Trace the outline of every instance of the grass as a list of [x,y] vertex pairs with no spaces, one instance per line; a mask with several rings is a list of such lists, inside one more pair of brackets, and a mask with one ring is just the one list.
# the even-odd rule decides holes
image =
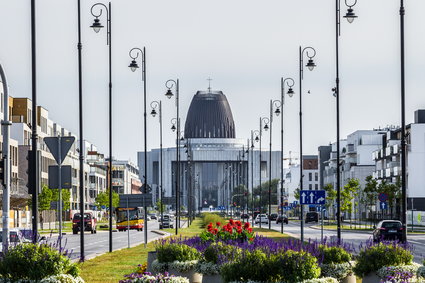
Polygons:
[[[115,251],[111,253],[104,254],[80,264],[81,272],[81,277],[88,283],[94,282],[115,283],[123,279],[124,275],[134,272],[138,264],[142,264],[147,262],[147,256],[149,251],[155,250],[154,242],[150,242],[145,249],[143,244],[142,244],[132,248]],[[191,227],[179,229],[179,237],[192,237],[197,235],[203,231],[203,223],[201,219],[197,218],[192,222]],[[286,238],[290,237],[289,236],[273,230],[254,228],[254,231],[260,235],[269,237],[275,240]],[[165,229],[163,230],[174,235],[176,229]]]

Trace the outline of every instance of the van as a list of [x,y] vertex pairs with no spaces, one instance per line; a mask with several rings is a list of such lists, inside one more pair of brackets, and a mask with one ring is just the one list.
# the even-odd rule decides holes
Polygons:
[[316,212],[307,212],[306,215],[305,219],[305,223],[314,222],[318,222],[319,220],[319,214]]

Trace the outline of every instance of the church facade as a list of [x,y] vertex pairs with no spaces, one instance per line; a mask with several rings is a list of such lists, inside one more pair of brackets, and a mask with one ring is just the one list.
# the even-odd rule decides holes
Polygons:
[[[181,204],[187,208],[190,200],[194,209],[200,210],[207,208],[228,207],[232,204],[237,193],[234,189],[242,184],[251,192],[254,187],[269,180],[269,151],[260,151],[258,143],[247,140],[236,138],[236,130],[231,109],[226,97],[221,91],[212,91],[199,91],[194,95],[185,120],[183,139],[179,140],[180,146],[179,178],[177,178],[177,154],[176,147],[164,148],[161,161],[160,154],[160,149],[153,149],[147,153],[147,164],[148,182],[152,190],[154,204],[159,200],[161,193],[161,182],[164,200],[173,210],[175,206],[176,185],[179,186]],[[280,179],[281,165],[279,151],[273,151],[272,156],[272,179]],[[144,152],[138,152],[138,158],[139,172],[144,172]],[[268,144],[268,138],[263,130],[263,145]],[[161,162],[162,164],[162,183],[161,180]]]

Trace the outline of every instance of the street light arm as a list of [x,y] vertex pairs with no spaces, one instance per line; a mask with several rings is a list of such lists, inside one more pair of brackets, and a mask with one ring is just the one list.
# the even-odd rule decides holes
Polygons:
[[[110,45],[110,40],[111,26],[110,21],[111,23],[110,14],[110,10],[105,4],[98,2],[100,3],[97,3],[92,6],[90,11],[93,17],[94,16],[97,20],[102,14],[104,9],[106,10],[107,20],[107,45]],[[99,12],[97,13],[95,12],[94,8],[99,8]],[[109,3],[109,8],[111,4],[112,3]]]
[[129,55],[132,60],[134,61],[138,58],[140,53],[142,54],[142,80],[145,81],[146,79],[146,63],[145,56],[146,50],[145,52],[145,47],[143,47],[143,50],[137,47],[133,47],[129,52]]

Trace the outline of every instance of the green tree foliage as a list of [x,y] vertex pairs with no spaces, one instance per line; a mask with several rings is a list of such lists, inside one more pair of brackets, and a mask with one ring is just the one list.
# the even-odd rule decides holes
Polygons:
[[271,204],[274,205],[278,205],[277,201],[278,195],[277,193],[279,185],[279,179],[275,179],[271,180],[271,183],[267,181],[261,184],[261,203],[258,202],[260,202],[259,198],[257,201],[256,196],[260,195],[260,186],[255,187],[254,190],[254,198],[256,199],[254,205],[255,207],[259,207],[261,204],[261,207],[265,207],[268,205],[269,193],[269,184],[271,184]]
[[366,180],[366,183],[363,191],[366,195],[367,203],[369,205],[373,205],[375,204],[377,200],[378,186],[377,180],[375,179],[371,176],[367,176],[365,180]]
[[359,181],[358,179],[351,178],[353,179],[349,179],[348,183],[346,184],[341,192],[341,211],[343,212],[347,212],[352,213],[353,209],[353,200],[358,194],[360,190],[360,186]]
[[[70,208],[70,204],[71,194],[70,189],[63,189],[61,190],[62,196],[62,200],[64,204],[62,209],[63,211],[71,209]],[[59,190],[57,189],[52,189],[52,201],[59,201]]]
[[53,201],[53,191],[50,189],[49,189],[47,185],[43,185],[42,188],[41,192],[38,196],[38,200],[39,204],[38,209],[40,211],[50,210],[51,201]]
[[233,198],[232,199],[233,203],[236,203],[236,205],[241,207],[245,207],[247,203],[250,203],[251,195],[245,185],[239,185],[233,189],[233,193],[232,194]]
[[[109,189],[108,189],[104,192],[99,193],[95,200],[95,203],[97,207],[101,207],[104,206],[108,208],[109,208]],[[114,191],[112,191],[112,203],[113,207],[118,207],[119,205],[119,194]]]
[[326,184],[323,188],[326,192],[326,203],[325,205],[327,209],[333,205],[336,199],[337,195],[337,193],[335,189],[334,191],[333,185],[329,183],[330,184]]

